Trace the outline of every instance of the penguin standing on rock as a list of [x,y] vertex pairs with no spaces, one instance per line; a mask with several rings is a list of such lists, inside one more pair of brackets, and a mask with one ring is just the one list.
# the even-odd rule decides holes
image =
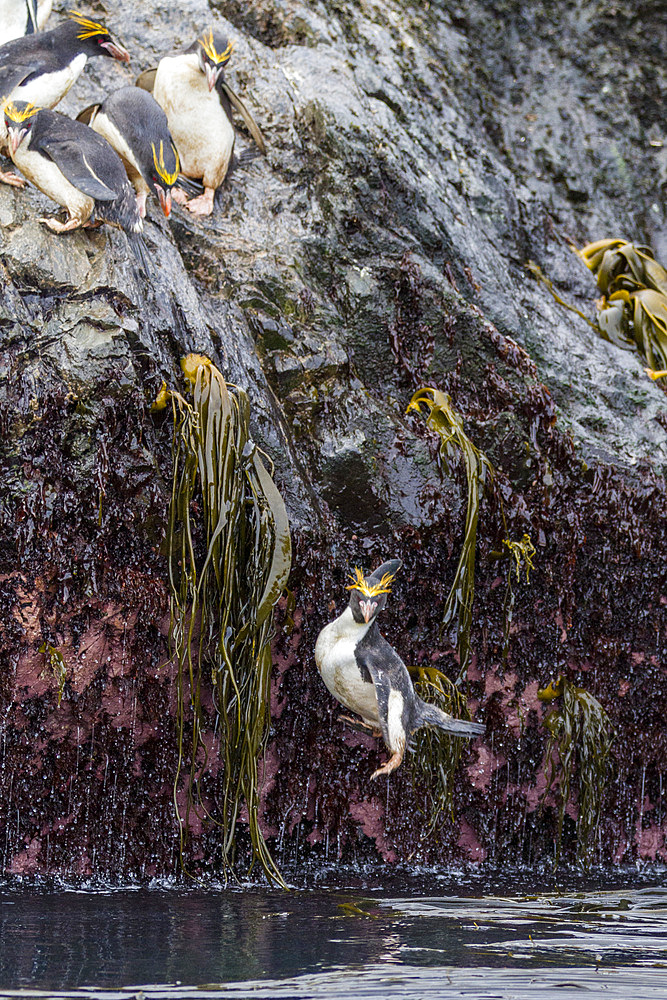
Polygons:
[[452,735],[471,737],[485,733],[484,725],[456,719],[436,707],[423,701],[415,692],[405,664],[379,631],[376,619],[385,606],[392,582],[402,562],[398,559],[385,562],[366,579],[357,567],[351,584],[347,589],[351,591],[349,605],[341,615],[320,632],[315,649],[316,664],[327,688],[342,705],[362,717],[363,725],[382,737],[391,754],[390,760],[372,774],[372,780],[383,774],[388,775],[401,765],[411,735],[422,726],[434,726]]
[[62,233],[87,225],[93,213],[100,219],[117,225],[128,233],[140,233],[143,226],[134,194],[121,160],[106,140],[82,123],[50,110],[42,110],[24,102],[5,104],[4,119],[12,160],[22,173],[41,191],[67,209],[69,218],[65,223],[53,218],[41,219],[53,232]]
[[246,108],[224,79],[224,68],[230,58],[233,45],[221,34],[210,29],[182,54],[162,58],[156,70],[148,70],[139,77],[137,85],[152,92],[156,100],[166,113],[169,127],[179,153],[182,173],[187,178],[203,181],[204,193],[188,202],[182,192],[174,193],[174,198],[184,203],[191,213],[204,216],[212,214],[215,192],[225,179],[233,153],[235,135],[231,117],[232,105],[240,112],[260,150],[266,152],[260,131]]
[[52,9],[52,0],[0,0],[0,45],[11,40],[42,29]]
[[179,156],[168,127],[166,114],[148,92],[129,85],[107,96],[101,105],[93,105],[79,114],[77,120],[85,122],[108,142],[119,155],[136,192],[138,209],[142,219],[146,214],[146,199],[150,193],[156,194],[164,214],[168,218],[171,211],[172,188],[178,179],[180,168]]
[[[88,58],[100,55],[112,57],[122,62],[129,62],[129,54],[104,25],[76,12],[69,12],[67,20],[52,30],[15,39],[0,47],[0,94],[3,104],[9,101],[30,103],[40,108],[53,108],[67,93],[82,72]],[[0,114],[0,151],[7,149],[7,134],[3,118]],[[22,181],[14,175],[0,173],[0,181],[22,187]]]

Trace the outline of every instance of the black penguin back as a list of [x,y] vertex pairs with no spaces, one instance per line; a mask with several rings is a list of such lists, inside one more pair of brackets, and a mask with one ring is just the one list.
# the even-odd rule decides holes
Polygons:
[[161,150],[165,169],[170,173],[177,172],[177,164],[173,140],[169,130],[166,114],[150,93],[135,86],[127,86],[119,89],[106,97],[97,114],[105,115],[118,130],[133,153],[147,183],[155,169],[153,154],[154,147],[159,160]]
[[115,223],[128,232],[141,232],[143,225],[136,203],[135,194],[120,158],[107,141],[83,123],[71,119],[57,112],[45,109],[36,113],[30,141],[30,148],[53,161],[70,183],[94,200],[96,216],[106,221]]

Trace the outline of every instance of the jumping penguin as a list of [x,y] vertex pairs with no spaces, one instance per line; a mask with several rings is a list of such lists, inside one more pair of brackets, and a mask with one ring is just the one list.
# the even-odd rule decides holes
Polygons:
[[240,112],[261,152],[265,153],[265,145],[259,129],[245,106],[226,83],[223,70],[230,58],[233,46],[224,35],[209,29],[183,53],[162,58],[156,70],[148,70],[137,79],[137,86],[149,90],[166,113],[169,127],[179,153],[182,173],[187,178],[203,181],[204,193],[188,202],[182,192],[174,193],[174,198],[184,203],[191,213],[204,216],[212,213],[215,193],[227,174],[233,152],[235,136],[232,120],[232,105]]
[[401,765],[410,736],[422,726],[434,726],[452,735],[471,737],[484,733],[485,725],[456,719],[434,706],[424,702],[415,692],[405,664],[379,631],[376,618],[385,606],[392,582],[402,563],[396,558],[384,563],[366,579],[358,567],[347,589],[351,591],[349,605],[342,614],[320,632],[315,646],[315,658],[318,669],[327,688],[342,705],[362,717],[364,726],[382,736],[392,757],[372,774],[372,780],[383,774],[388,775]]
[[[122,62],[129,62],[129,53],[111,34],[105,26],[77,12],[68,12],[68,19],[52,30],[15,39],[0,47],[0,93],[3,104],[10,102],[26,102],[41,108],[53,108],[67,93],[82,72],[88,58],[100,55],[112,57]],[[13,174],[0,173],[0,181],[16,186],[22,186],[23,182]],[[7,149],[7,135],[3,118],[0,113],[0,151]]]
[[12,160],[22,173],[41,191],[67,209],[69,219],[64,223],[52,218],[39,219],[55,232],[62,233],[84,226],[95,212],[97,218],[113,223],[129,233],[140,233],[143,226],[134,194],[121,160],[105,140],[86,125],[53,111],[40,109],[24,102],[11,102],[5,105],[4,118]]
[[143,219],[146,214],[146,198],[152,191],[156,194],[164,214],[168,218],[171,211],[172,188],[178,179],[180,168],[179,156],[168,127],[166,114],[149,93],[129,85],[107,96],[101,105],[92,105],[77,116],[77,120],[84,122],[105,139],[119,155],[136,192],[139,212]]

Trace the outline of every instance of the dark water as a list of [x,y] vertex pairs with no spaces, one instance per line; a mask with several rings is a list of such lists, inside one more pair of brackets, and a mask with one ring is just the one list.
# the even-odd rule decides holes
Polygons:
[[615,870],[592,877],[458,872],[395,876],[345,872],[311,877],[310,886],[287,893],[259,888],[185,887],[173,884],[116,888],[0,882],[0,996],[117,998],[270,998],[412,998],[459,997],[527,1000],[541,995],[566,1000],[595,996],[633,1000],[667,998],[667,884],[664,870],[645,872]]

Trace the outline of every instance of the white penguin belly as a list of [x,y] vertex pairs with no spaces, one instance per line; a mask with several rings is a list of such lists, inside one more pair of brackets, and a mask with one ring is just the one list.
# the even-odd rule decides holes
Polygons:
[[87,61],[87,54],[79,53],[70,64],[57,71],[41,75],[18,86],[11,92],[11,100],[16,101],[24,101],[35,105],[41,108],[52,108],[65,96],[81,74]]
[[336,627],[338,620],[323,629],[318,638],[315,651],[316,662],[322,678],[327,688],[340,703],[366,720],[379,726],[379,719],[377,699],[373,683],[363,680],[354,652],[355,646],[361,636],[341,637]]
[[153,95],[167,115],[169,128],[179,153],[182,173],[194,179],[202,179],[205,187],[216,189],[223,181],[227,172],[234,145],[234,130],[221,104],[216,90],[209,92],[205,76],[199,68],[196,54],[186,56],[166,57],[161,60],[156,73]]
[[4,0],[0,5],[0,45],[12,40],[24,36],[26,32],[28,20],[28,11],[25,3],[14,0]]
[[98,112],[89,126],[106,140],[118,154],[123,162],[128,177],[137,193],[144,193],[148,195],[150,191],[149,187],[144,179],[139,165],[134,154],[124,137],[112,121],[104,114]]
[[38,28],[42,30],[52,10],[53,0],[39,0],[38,7],[37,18]]
[[79,190],[70,183],[54,162],[48,160],[39,154],[28,149],[24,149],[23,144],[18,149],[13,159],[16,165],[26,178],[45,194],[67,209],[71,217],[83,222],[90,218],[94,208],[94,200]]

